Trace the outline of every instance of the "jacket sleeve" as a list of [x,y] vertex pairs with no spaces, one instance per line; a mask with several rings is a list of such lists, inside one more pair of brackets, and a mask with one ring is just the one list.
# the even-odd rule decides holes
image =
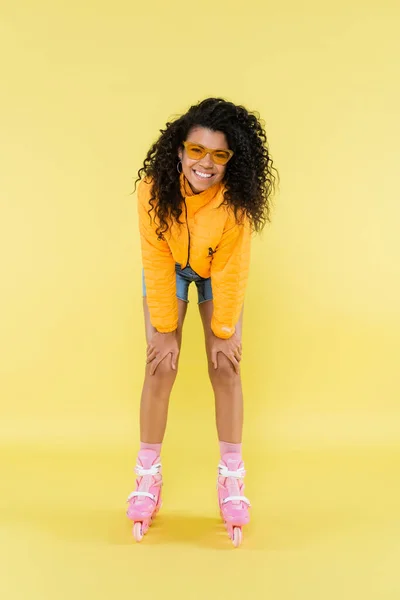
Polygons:
[[235,332],[235,327],[239,319],[243,304],[248,278],[250,259],[251,235],[251,228],[247,217],[242,224],[237,224],[233,213],[227,221],[221,240],[213,256],[211,267],[211,279],[214,303],[214,307],[211,325],[213,333],[218,337],[228,340]]
[[176,292],[175,262],[168,244],[164,239],[159,240],[156,231],[156,225],[153,218],[149,216],[148,212],[151,207],[150,203],[152,183],[143,179],[139,184],[137,193],[138,201],[139,225],[143,266],[146,285],[147,297],[151,323],[161,333],[171,332],[177,329],[178,323],[178,310]]

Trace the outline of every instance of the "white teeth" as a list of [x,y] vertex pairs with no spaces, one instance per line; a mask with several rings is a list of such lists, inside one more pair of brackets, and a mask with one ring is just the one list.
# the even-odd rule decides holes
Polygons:
[[195,171],[195,173],[199,176],[203,178],[209,178],[213,175],[211,174],[206,174],[201,172]]

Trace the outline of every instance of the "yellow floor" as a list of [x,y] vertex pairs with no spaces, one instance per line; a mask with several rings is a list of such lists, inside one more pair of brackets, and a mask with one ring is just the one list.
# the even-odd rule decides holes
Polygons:
[[146,599],[165,597],[192,599],[219,598],[324,599],[398,599],[400,595],[398,564],[400,556],[400,494],[396,479],[400,450],[382,447],[324,448],[272,451],[258,457],[254,448],[247,455],[247,492],[253,503],[252,522],[246,529],[243,546],[237,551],[231,545],[217,515],[215,491],[215,453],[202,459],[192,451],[181,453],[166,446],[164,454],[164,505],[152,528],[141,544],[134,544],[129,521],[124,516],[124,502],[132,486],[132,447],[92,448],[60,446],[41,447],[37,444],[29,446],[2,446],[1,541],[1,597],[5,599],[109,599],[119,596]]
[[[0,53],[2,57],[0,129],[1,210],[0,243],[0,600],[280,600],[400,600],[400,357],[399,114],[400,3],[359,0],[222,3],[107,1],[5,0],[0,6]],[[140,242],[133,182],[148,150],[165,124],[208,95],[224,97],[257,112],[265,122],[272,158],[282,181],[273,202],[271,226],[254,238],[244,314],[242,371],[245,396],[244,456],[247,470],[246,491],[254,506],[241,549],[234,550],[218,518],[215,484],[218,456],[203,334],[193,287],[164,451],[164,507],[142,545],[134,544],[124,502],[134,486],[133,469],[138,439],[138,411],[146,353],[142,313]],[[197,444],[207,445],[208,454],[201,456]]]

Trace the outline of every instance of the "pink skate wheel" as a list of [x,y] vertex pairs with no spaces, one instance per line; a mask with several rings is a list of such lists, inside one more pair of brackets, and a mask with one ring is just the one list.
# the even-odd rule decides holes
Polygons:
[[145,535],[146,535],[152,523],[152,520],[148,521],[146,521],[142,523],[142,534]]
[[240,546],[242,542],[242,531],[240,527],[234,527],[233,530],[233,536],[232,538],[233,544],[236,548]]
[[133,531],[133,535],[136,541],[137,542],[141,542],[142,538],[143,540],[143,536],[142,523],[140,522],[135,522],[134,524]]

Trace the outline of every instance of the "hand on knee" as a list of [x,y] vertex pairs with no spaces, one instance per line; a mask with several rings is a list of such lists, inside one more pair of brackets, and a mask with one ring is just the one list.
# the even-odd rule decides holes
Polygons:
[[219,352],[217,356],[217,370],[210,360],[209,367],[209,371],[210,377],[212,381],[222,381],[225,383],[237,380],[240,374],[239,366],[237,366],[238,372],[236,371],[234,366],[230,359],[223,353]]
[[180,349],[176,330],[169,333],[163,334],[156,332],[152,337],[148,344],[147,353],[147,364],[150,364],[150,374],[153,375],[158,371],[162,362],[166,362],[171,370],[176,371],[178,357],[179,355]]
[[214,335],[212,337],[209,345],[208,352],[210,360],[216,370],[225,369],[226,360],[235,369],[236,375],[240,373],[239,363],[240,363],[242,356],[242,350],[241,339],[235,334],[228,339],[221,339]]
[[168,379],[175,378],[177,374],[178,364],[178,359],[176,358],[173,364],[171,354],[169,354],[160,361],[159,362],[156,357],[152,362],[148,363],[147,368],[150,375],[155,378],[162,379]]

